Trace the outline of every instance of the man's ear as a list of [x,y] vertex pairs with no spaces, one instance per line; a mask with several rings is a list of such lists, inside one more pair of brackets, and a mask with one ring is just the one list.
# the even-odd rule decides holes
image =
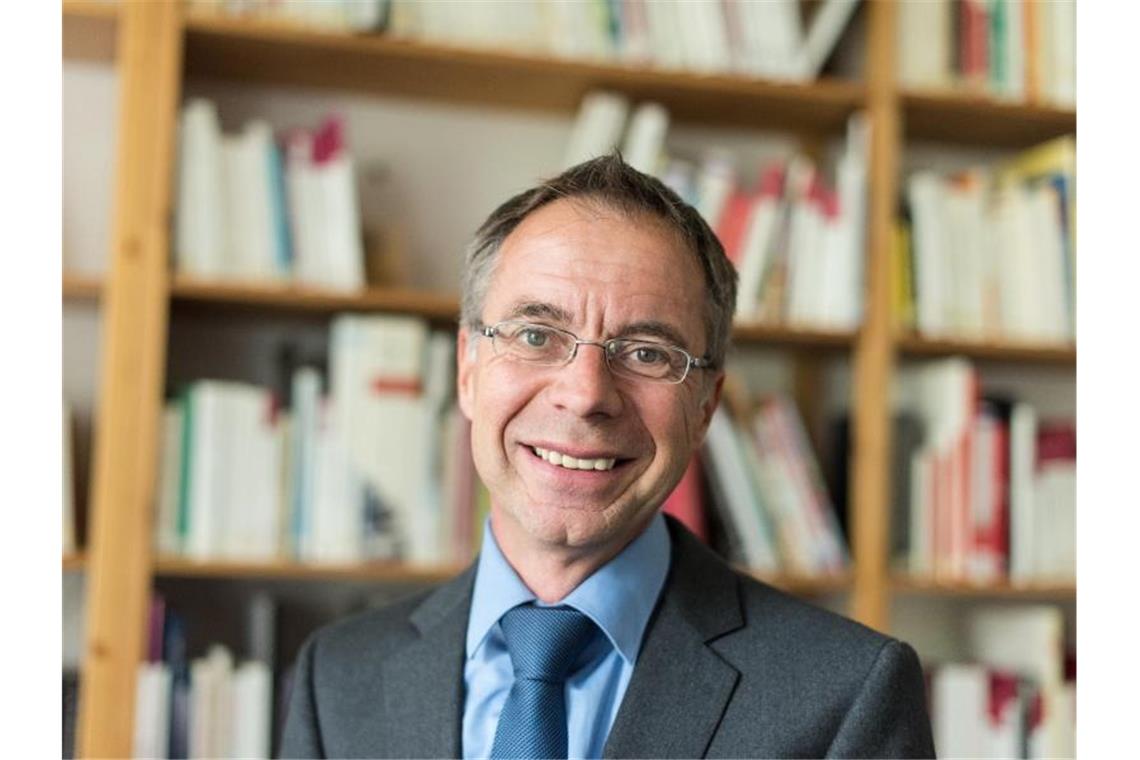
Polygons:
[[460,408],[467,420],[473,420],[474,398],[474,376],[476,361],[473,349],[476,348],[468,343],[473,339],[466,325],[458,330],[456,351],[457,373],[457,397]]
[[696,439],[693,443],[694,451],[701,446],[709,425],[719,403],[726,374],[721,369],[711,381],[711,386],[706,386],[705,394],[701,404],[701,417],[700,424],[696,431]]

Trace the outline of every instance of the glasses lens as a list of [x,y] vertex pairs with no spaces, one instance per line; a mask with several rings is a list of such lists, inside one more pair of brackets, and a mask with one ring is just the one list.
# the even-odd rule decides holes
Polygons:
[[610,357],[612,366],[625,373],[636,377],[674,383],[682,382],[687,372],[689,361],[688,357],[681,349],[650,342],[638,342],[616,341]]
[[546,364],[558,364],[566,361],[570,355],[574,344],[573,338],[562,332],[546,326],[528,323],[506,322],[497,326],[493,339],[493,347],[497,352],[506,353],[523,361]]

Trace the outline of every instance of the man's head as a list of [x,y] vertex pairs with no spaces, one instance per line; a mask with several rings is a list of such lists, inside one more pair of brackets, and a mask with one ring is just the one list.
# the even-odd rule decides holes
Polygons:
[[[459,401],[473,425],[472,449],[477,468],[491,494],[495,535],[507,553],[558,547],[607,560],[638,534],[680,478],[693,452],[699,446],[718,400],[735,296],[735,273],[714,234],[695,211],[661,183],[611,156],[588,161],[506,202],[482,225],[467,253],[459,343]],[[506,330],[487,337],[483,331],[507,319],[564,330],[584,341],[637,340],[652,344],[625,358],[648,364],[659,356],[654,346],[677,348],[711,366],[691,369],[679,384],[635,376],[621,368],[614,346],[578,345],[570,362],[557,366],[529,363],[508,349]],[[540,345],[549,337],[524,328],[514,339]]]

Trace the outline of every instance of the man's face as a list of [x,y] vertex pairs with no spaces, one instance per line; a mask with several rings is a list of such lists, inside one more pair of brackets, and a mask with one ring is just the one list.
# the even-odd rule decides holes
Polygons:
[[[599,346],[580,346],[572,363],[559,367],[538,366],[494,354],[490,339],[460,330],[458,353],[459,403],[471,423],[474,464],[491,495],[491,514],[496,538],[508,557],[569,548],[572,555],[610,559],[641,531],[681,477],[693,451],[700,445],[719,396],[722,375],[695,369],[677,386],[611,375]],[[585,340],[602,341],[616,336],[661,340],[660,329],[673,331],[678,345],[696,357],[705,354],[704,277],[695,259],[671,233],[646,218],[633,218],[588,202],[560,199],[530,214],[504,242],[485,300],[482,318],[488,326],[507,319],[524,319],[563,328]],[[569,469],[541,458],[536,447],[581,459],[615,459],[612,470]],[[468,341],[478,341],[474,360],[468,356]]]

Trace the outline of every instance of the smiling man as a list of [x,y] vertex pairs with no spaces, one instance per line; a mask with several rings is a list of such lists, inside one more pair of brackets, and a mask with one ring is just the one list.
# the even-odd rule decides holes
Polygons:
[[506,202],[482,225],[467,253],[458,353],[458,403],[472,423],[472,456],[492,499],[481,556],[472,569],[436,590],[318,631],[301,651],[282,749],[283,757],[636,757],[933,756],[919,661],[908,646],[739,575],[658,510],[700,445],[719,399],[735,293],[735,275],[717,239],[695,210],[660,183],[611,156],[588,161]]

